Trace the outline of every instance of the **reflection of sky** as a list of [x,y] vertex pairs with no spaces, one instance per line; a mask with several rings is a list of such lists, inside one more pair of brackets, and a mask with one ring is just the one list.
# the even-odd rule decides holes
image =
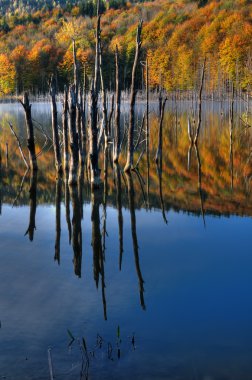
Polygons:
[[[0,332],[0,375],[19,380],[25,372],[29,379],[48,378],[47,359],[47,347],[52,345],[55,364],[55,373],[69,369],[79,356],[78,349],[70,358],[66,348],[68,339],[66,330],[70,329],[75,336],[85,336],[89,344],[94,344],[97,331],[112,340],[115,335],[116,326],[120,323],[122,336],[125,340],[132,332],[136,332],[137,351],[124,356],[119,364],[106,364],[106,360],[94,365],[97,371],[91,379],[133,379],[202,378],[213,377],[251,379],[252,371],[251,363],[252,341],[252,305],[250,301],[252,289],[252,257],[249,251],[252,220],[248,218],[206,218],[206,230],[200,217],[171,212],[167,215],[168,225],[163,224],[161,212],[136,211],[137,230],[141,270],[144,279],[146,311],[142,311],[139,300],[138,283],[134,262],[129,211],[124,209],[124,247],[122,273],[118,269],[119,261],[117,213],[115,209],[107,208],[107,242],[105,270],[108,322],[103,322],[103,314],[101,290],[96,290],[93,275],[91,236],[91,205],[85,205],[82,226],[83,245],[82,278],[78,279],[73,273],[72,250],[69,245],[64,206],[61,207],[61,266],[54,261],[55,223],[55,207],[37,207],[35,239],[32,243],[24,235],[28,225],[29,207],[13,208],[3,204],[3,213],[0,217],[0,317],[2,325]],[[100,212],[102,228],[102,207]],[[64,377],[76,379],[73,370],[73,377]]]

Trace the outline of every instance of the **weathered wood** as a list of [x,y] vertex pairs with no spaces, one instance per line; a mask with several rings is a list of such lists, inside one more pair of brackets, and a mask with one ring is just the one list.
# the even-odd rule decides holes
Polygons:
[[78,95],[79,85],[78,70],[78,66],[76,52],[76,43],[74,38],[72,39],[73,45],[72,43],[73,49],[73,59],[74,77],[74,81],[75,89],[76,99]]
[[149,137],[150,133],[149,126],[149,63],[147,58],[145,63],[146,75],[146,149],[147,161],[147,165],[149,165]]
[[158,146],[155,159],[156,163],[161,160],[162,154],[163,135],[163,124],[164,114],[165,106],[167,99],[166,97],[162,102],[161,113],[160,119],[159,122],[158,142]]
[[139,59],[141,46],[142,42],[141,43],[142,19],[139,23],[137,30],[136,41],[136,46],[135,57],[132,72],[131,90],[130,103],[130,119],[128,135],[127,154],[127,161],[125,166],[124,169],[125,172],[129,172],[135,166],[133,166],[134,144],[134,140],[135,118],[135,104],[137,91],[136,84],[136,71]]
[[70,168],[69,177],[68,181],[69,185],[77,185],[77,175],[79,159],[79,153],[78,134],[76,128],[76,110],[77,102],[75,90],[75,86],[73,84],[71,87],[70,85],[68,105],[69,111],[69,123],[70,145],[70,150],[71,154],[70,161]]
[[230,153],[229,157],[230,161],[230,168],[231,186],[231,190],[233,190],[234,182],[233,164],[234,160],[233,155],[233,136],[234,118],[234,94],[235,90],[234,88],[234,84],[232,81],[231,88],[231,97],[229,113],[229,125],[230,143]]
[[89,124],[89,156],[90,162],[91,180],[91,186],[94,187],[99,186],[100,182],[100,170],[98,166],[98,139],[97,116],[97,95],[94,88],[94,82],[93,82],[91,87],[89,101],[89,113],[90,117]]
[[28,170],[30,167],[25,156],[23,151],[22,148],[20,141],[16,133],[15,132],[13,127],[11,123],[10,122],[8,123],[12,133],[16,139],[17,141],[18,147],[22,158]]
[[95,58],[95,63],[94,82],[94,90],[96,94],[98,94],[99,88],[99,82],[98,84],[99,77],[99,73],[100,69],[99,68],[99,57],[100,39],[100,17],[101,19],[100,12],[100,0],[98,0],[97,3],[97,14],[96,33],[96,39]]
[[112,121],[114,110],[114,94],[112,94],[111,101],[111,107],[108,119],[108,133],[110,138],[111,138],[112,132]]
[[87,92],[86,75],[86,64],[84,67],[84,74],[83,91],[83,98],[81,103],[82,109],[81,126],[82,124],[82,140],[83,148],[85,147],[86,143],[86,96]]
[[58,173],[62,173],[62,165],[61,152],[59,136],[58,127],[57,105],[56,102],[56,80],[54,75],[53,74],[51,78],[50,89],[51,102],[52,122],[52,127],[53,143],[55,158],[55,163],[56,169]]
[[121,90],[120,79],[121,81],[120,74],[120,70],[119,57],[118,46],[116,46],[115,56],[116,74],[116,81],[115,108],[115,128],[114,145],[113,160],[115,163],[118,162],[120,153],[121,135],[120,117],[121,111]]
[[205,70],[206,58],[204,58],[203,66],[202,67],[201,80],[199,92],[198,97],[198,113],[197,126],[195,135],[194,140],[194,144],[197,144],[199,134],[201,125],[202,111],[202,94],[204,82]]
[[31,113],[31,105],[29,102],[28,92],[25,92],[23,97],[23,101],[20,100],[25,112],[26,125],[27,133],[27,145],[29,152],[30,165],[33,171],[39,170],[38,169],[36,154],[35,147],[34,134],[34,130],[32,118]]
[[81,89],[80,87],[77,101],[77,127],[78,135],[79,153],[79,160],[83,165],[84,161],[83,142],[82,133],[82,98]]
[[102,141],[104,135],[105,145],[106,147],[108,143],[108,124],[107,103],[107,99],[105,86],[104,82],[103,71],[102,54],[101,37],[101,30],[98,30],[97,34],[98,38],[98,47],[99,61],[100,81],[101,86],[102,102],[102,120],[99,133],[98,145],[98,149],[99,151]]
[[63,106],[62,115],[62,119],[63,139],[63,145],[64,165],[64,169],[67,170],[69,169],[69,147],[68,128],[68,90],[66,86],[65,85],[64,90]]

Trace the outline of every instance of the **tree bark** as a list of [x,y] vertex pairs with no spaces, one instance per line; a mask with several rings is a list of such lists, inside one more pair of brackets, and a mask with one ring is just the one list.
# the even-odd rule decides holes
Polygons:
[[31,105],[29,102],[28,92],[25,92],[23,97],[23,101],[20,101],[24,109],[25,113],[26,124],[27,134],[27,146],[29,151],[29,155],[30,165],[33,171],[39,170],[38,169],[37,160],[36,156],[35,147],[34,134],[34,130],[31,113]]
[[198,99],[198,118],[196,132],[194,139],[194,144],[197,144],[197,142],[200,130],[201,125],[202,107],[202,94],[204,81],[205,71],[206,58],[204,58],[204,60],[202,68],[201,80],[199,92]]
[[64,153],[64,169],[67,170],[69,169],[69,148],[68,129],[68,91],[66,85],[64,88],[63,111],[62,114],[63,139]]
[[70,88],[69,95],[69,122],[70,144],[70,152],[71,150],[70,167],[69,179],[68,181],[69,185],[77,185],[77,174],[79,159],[78,132],[77,134],[76,125],[76,109],[77,103],[75,90],[75,86],[73,84]]
[[120,153],[121,136],[120,123],[120,118],[121,100],[121,96],[120,75],[119,56],[118,47],[116,46],[115,58],[116,68],[116,93],[115,97],[116,99],[115,104],[116,102],[115,111],[115,134],[114,151],[114,155],[113,160],[116,164],[118,162]]
[[52,121],[52,128],[53,142],[55,157],[55,164],[57,172],[61,174],[62,172],[62,166],[61,153],[59,137],[58,128],[57,106],[56,103],[56,82],[54,74],[51,79],[50,88],[51,103]]
[[136,49],[135,56],[132,73],[131,91],[130,102],[130,119],[128,135],[127,154],[127,161],[125,166],[124,169],[125,172],[128,172],[135,167],[133,165],[134,144],[134,140],[135,118],[135,104],[137,91],[136,86],[136,71],[140,53],[141,45],[141,43],[142,19],[139,23],[137,30],[136,43]]
[[90,93],[89,106],[90,121],[89,126],[89,154],[91,174],[91,186],[94,187],[99,186],[100,182],[100,170],[98,166],[98,139],[97,116],[97,95],[94,88],[94,84],[93,82]]
[[158,163],[161,159],[162,155],[163,133],[163,124],[164,114],[165,106],[167,99],[166,97],[162,102],[161,113],[159,124],[158,142],[158,146],[155,159],[156,163]]

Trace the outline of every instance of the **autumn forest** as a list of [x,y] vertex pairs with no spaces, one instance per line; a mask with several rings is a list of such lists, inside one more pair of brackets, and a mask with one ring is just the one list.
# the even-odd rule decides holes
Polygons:
[[[206,66],[205,89],[212,95],[219,96],[220,91],[230,91],[230,81],[235,81],[237,89],[241,91],[249,90],[252,83],[252,53],[251,49],[252,29],[252,5],[249,0],[227,0],[198,2],[185,0],[173,1],[158,0],[141,3],[134,3],[113,0],[101,3],[101,29],[104,69],[104,78],[107,90],[115,90],[115,77],[114,52],[117,44],[120,54],[120,59],[123,65],[122,80],[123,91],[129,89],[131,82],[131,73],[134,57],[136,27],[139,19],[143,19],[141,60],[149,59],[149,77],[151,89],[163,88],[168,91],[190,91],[196,89],[203,60],[206,56]],[[96,5],[91,2],[68,2],[63,1],[53,2],[25,1],[8,2],[2,1],[0,11],[0,88],[1,96],[18,94],[28,90],[33,93],[48,93],[48,81],[52,73],[56,73],[59,90],[63,91],[64,84],[70,82],[73,77],[72,39],[76,39],[77,56],[82,74],[86,66],[87,77],[91,80],[94,71],[95,49],[95,41]],[[138,66],[137,89],[144,88],[144,68]]]

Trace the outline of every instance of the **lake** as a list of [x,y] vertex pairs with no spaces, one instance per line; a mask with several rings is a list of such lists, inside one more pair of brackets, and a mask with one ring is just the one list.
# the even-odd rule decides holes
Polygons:
[[[158,119],[156,115],[157,104],[151,104],[150,123],[150,166],[148,171],[145,154],[140,161],[138,170],[128,176],[124,175],[125,151],[121,153],[120,166],[113,166],[109,151],[105,161],[101,153],[100,164],[103,185],[99,191],[91,192],[87,165],[81,170],[77,187],[69,188],[65,177],[56,179],[53,153],[49,139],[38,159],[39,170],[36,176],[27,172],[7,123],[12,122],[26,151],[24,116],[20,105],[13,103],[0,103],[0,142],[2,157],[0,178],[0,378],[7,379],[149,379],[244,379],[252,379],[252,255],[250,247],[252,226],[252,200],[251,187],[252,165],[252,136],[250,128],[244,128],[244,120],[249,117],[241,105],[236,103],[233,135],[230,139],[228,105],[209,101],[204,103],[202,125],[198,147],[190,149],[187,131],[187,118],[193,111],[189,102],[178,103],[168,102],[164,122],[162,167],[157,167],[154,160],[157,143]],[[36,136],[36,151],[44,146],[45,132],[50,136],[50,104],[38,103],[32,107]],[[140,141],[139,150],[135,154],[136,162],[145,144]],[[140,122],[144,105],[141,104],[137,110]],[[127,123],[127,103],[121,123]],[[5,156],[8,142],[8,160]]]

